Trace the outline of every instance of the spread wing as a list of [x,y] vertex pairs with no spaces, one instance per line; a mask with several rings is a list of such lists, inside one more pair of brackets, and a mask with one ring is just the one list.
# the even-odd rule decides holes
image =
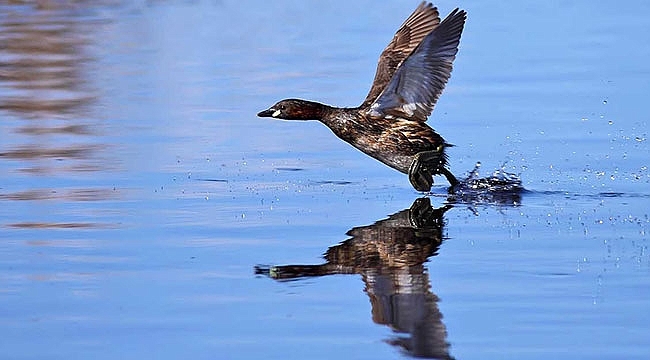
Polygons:
[[368,113],[371,118],[391,116],[417,121],[424,122],[431,113],[450,76],[452,69],[452,63],[457,53],[460,39],[466,18],[466,11],[455,9],[432,31],[427,35],[407,59],[403,61],[386,87],[371,105]]
[[440,23],[439,12],[431,3],[422,2],[406,20],[401,26],[380,56],[375,76],[372,87],[361,107],[369,106],[375,100],[388,84],[399,66],[413,51],[427,34]]

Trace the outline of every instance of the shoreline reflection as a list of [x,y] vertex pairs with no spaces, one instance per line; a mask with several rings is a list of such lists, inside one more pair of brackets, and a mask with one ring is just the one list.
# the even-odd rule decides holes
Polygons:
[[[94,51],[101,39],[96,36],[108,19],[98,17],[93,13],[102,4],[88,3],[71,4],[66,2],[9,2],[0,6],[0,57],[2,61],[0,68],[0,132],[6,135],[0,145],[0,168],[13,181],[0,187],[0,201],[28,202],[26,213],[17,213],[3,220],[0,226],[16,229],[52,229],[103,228],[114,224],[105,224],[89,209],[78,211],[74,203],[82,201],[103,201],[117,197],[114,186],[96,183],[94,179],[103,179],[111,169],[113,160],[109,151],[113,146],[98,129],[102,119],[98,116],[101,104],[100,92],[96,85],[98,58]],[[84,180],[79,181],[80,173]]]
[[417,198],[410,208],[398,212],[369,226],[356,227],[347,232],[351,238],[329,248],[324,256],[326,263],[314,265],[290,265],[266,267],[256,267],[255,273],[266,275],[276,280],[284,280],[340,274],[360,274],[365,284],[364,290],[370,299],[372,319],[375,323],[387,326],[397,334],[384,341],[399,348],[410,356],[443,359],[450,359],[446,327],[442,321],[443,317],[437,305],[439,298],[432,292],[428,272],[424,264],[430,257],[435,256],[443,240],[444,213],[453,207],[449,204],[439,208],[432,208],[429,197]]
[[96,45],[97,24],[102,20],[93,17],[82,10],[93,10],[93,4],[74,6],[68,4],[47,2],[47,6],[20,3],[0,5],[0,10],[6,13],[0,20],[0,52],[3,61],[0,73],[0,91],[6,93],[0,99],[0,118],[9,120],[4,131],[16,134],[0,148],[0,160],[11,160],[10,169],[28,174],[47,175],[84,171],[100,171],[105,168],[104,161],[99,154],[107,147],[94,129],[100,120],[94,115],[100,96],[93,83],[92,72],[96,59],[92,56],[92,47]]

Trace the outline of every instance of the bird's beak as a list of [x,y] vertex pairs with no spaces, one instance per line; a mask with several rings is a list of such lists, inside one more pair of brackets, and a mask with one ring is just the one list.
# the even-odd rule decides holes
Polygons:
[[258,113],[257,116],[260,117],[275,117],[279,115],[280,111],[272,108],[265,110]]

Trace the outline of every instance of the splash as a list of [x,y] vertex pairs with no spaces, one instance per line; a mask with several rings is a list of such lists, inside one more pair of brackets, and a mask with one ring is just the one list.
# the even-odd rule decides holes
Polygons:
[[525,191],[520,177],[516,174],[505,171],[505,165],[494,171],[489,177],[480,177],[479,170],[481,163],[477,162],[474,168],[465,179],[460,180],[459,184],[450,189],[450,194],[449,201],[453,202],[472,203],[491,203],[515,206],[521,204],[521,194]]

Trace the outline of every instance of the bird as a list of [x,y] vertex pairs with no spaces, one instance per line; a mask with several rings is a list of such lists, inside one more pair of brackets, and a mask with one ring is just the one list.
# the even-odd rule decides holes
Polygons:
[[467,17],[466,11],[456,8],[441,22],[437,7],[423,1],[404,22],[380,56],[371,89],[363,102],[357,107],[336,107],[313,101],[293,98],[285,99],[258,113],[257,116],[286,120],[317,120],[324,124],[338,137],[362,152],[392,168],[408,175],[409,182],[416,191],[429,192],[433,184],[433,175],[445,175],[451,190],[460,183],[448,168],[448,157],[444,150],[452,145],[448,143],[431,127],[426,122],[450,77]]

